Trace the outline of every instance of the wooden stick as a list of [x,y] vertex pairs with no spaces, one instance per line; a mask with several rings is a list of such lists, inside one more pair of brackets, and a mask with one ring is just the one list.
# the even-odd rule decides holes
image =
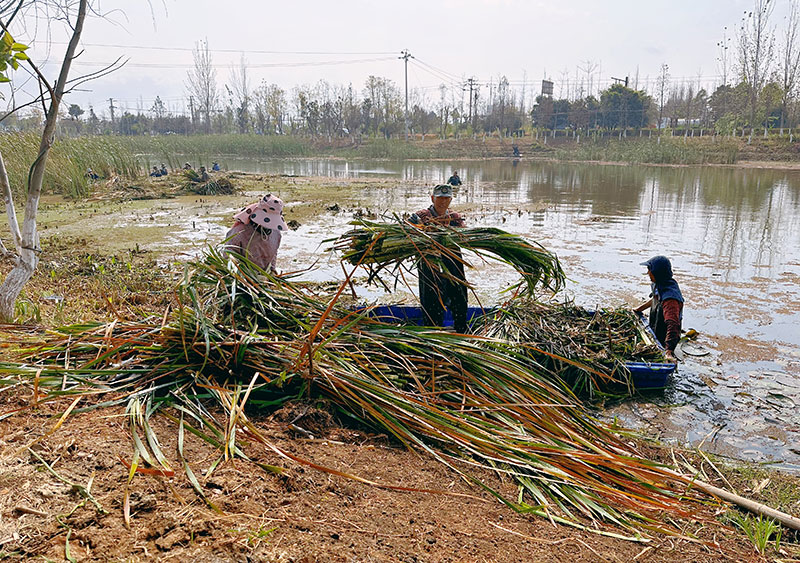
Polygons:
[[35,515],[40,516],[48,516],[48,513],[25,506],[21,505],[14,506],[15,511],[23,513]]
[[770,518],[779,522],[788,528],[796,530],[800,530],[800,519],[765,505],[730,492],[699,480],[693,479],[670,470],[664,470],[683,480],[690,479],[691,484],[711,495],[736,505],[751,512]]

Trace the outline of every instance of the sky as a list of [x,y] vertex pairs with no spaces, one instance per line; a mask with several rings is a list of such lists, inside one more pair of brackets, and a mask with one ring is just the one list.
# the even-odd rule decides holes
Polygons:
[[[404,87],[404,63],[398,56],[406,48],[413,57],[408,66],[408,88],[431,102],[439,99],[441,83],[458,89],[469,76],[482,84],[481,96],[503,74],[519,92],[525,82],[526,98],[539,93],[542,77],[553,79],[555,96],[572,94],[579,83],[605,87],[615,78],[629,76],[631,86],[653,86],[662,64],[667,63],[673,82],[690,81],[708,86],[719,83],[718,44],[726,26],[733,54],[735,34],[745,11],[752,8],[753,0],[675,0],[666,3],[643,0],[407,0],[403,2],[355,0],[254,1],[250,0],[103,0],[96,3],[105,18],[88,18],[82,38],[83,53],[76,62],[72,76],[90,72],[123,56],[127,65],[109,76],[86,84],[66,100],[107,115],[110,97],[123,110],[149,109],[157,95],[174,113],[187,110],[186,76],[192,65],[192,51],[198,41],[207,39],[220,86],[230,82],[231,70],[245,57],[252,88],[265,81],[287,89],[324,80],[334,84],[351,84],[360,90],[369,75],[385,77]],[[17,41],[31,45],[29,53],[50,76],[55,75],[68,39],[61,23],[41,17],[17,21],[12,28]],[[779,27],[788,11],[789,0],[777,0],[771,22]]]

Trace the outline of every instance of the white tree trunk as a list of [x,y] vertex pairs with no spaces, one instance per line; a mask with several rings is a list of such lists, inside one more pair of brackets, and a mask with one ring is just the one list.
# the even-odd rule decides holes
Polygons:
[[[18,222],[16,216],[16,212],[13,199],[13,195],[2,155],[0,152],[0,189],[2,189],[11,236],[13,245],[16,250],[17,255],[21,254],[21,236]],[[5,255],[8,252],[0,240],[0,247]]]
[[[14,316],[14,305],[25,284],[30,280],[38,264],[39,240],[36,220],[46,164],[50,148],[53,142],[58,116],[59,108],[82,31],[87,9],[88,0],[80,0],[77,17],[73,28],[73,32],[65,53],[58,79],[55,85],[42,134],[39,154],[32,166],[29,178],[28,191],[17,262],[0,287],[0,320],[12,321]],[[8,184],[7,174],[4,182]],[[13,200],[10,208],[13,212]],[[7,195],[11,193],[9,188]]]

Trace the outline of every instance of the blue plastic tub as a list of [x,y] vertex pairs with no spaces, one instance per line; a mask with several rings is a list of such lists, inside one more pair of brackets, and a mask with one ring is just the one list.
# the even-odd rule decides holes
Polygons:
[[[635,388],[640,390],[653,389],[661,389],[667,386],[669,376],[674,373],[676,369],[676,365],[670,362],[662,363],[627,362],[626,366],[630,370]],[[665,349],[657,339],[648,322],[642,313],[637,313],[637,317],[644,330],[649,333],[655,343],[663,353]]]
[[[661,389],[667,386],[669,376],[675,371],[676,366],[671,363],[626,362],[626,366],[630,371],[635,389],[643,390]],[[425,320],[424,314],[420,306],[410,305],[379,305],[369,309],[369,316],[388,323],[397,322],[422,326]],[[495,307],[486,308],[474,307],[468,307],[467,315],[469,323],[475,318],[496,311]],[[643,329],[651,334],[655,343],[663,350],[643,316],[639,314],[638,316]],[[446,309],[443,326],[453,326],[453,319],[450,311]],[[367,307],[356,307],[355,310],[362,310]]]
[[[425,324],[425,318],[423,310],[420,306],[406,305],[381,305],[370,308],[369,312],[369,316],[388,323],[395,322],[400,322],[422,326]],[[470,322],[475,318],[491,312],[496,309],[494,308],[467,307],[467,321]],[[447,309],[444,316],[443,326],[453,326],[453,319],[451,311]],[[366,307],[359,307],[355,310],[361,310]]]

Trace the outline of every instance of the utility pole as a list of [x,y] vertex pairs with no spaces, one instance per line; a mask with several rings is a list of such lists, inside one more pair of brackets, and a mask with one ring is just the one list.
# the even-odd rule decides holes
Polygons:
[[476,83],[476,79],[471,77],[467,80],[467,84],[469,87],[469,117],[470,123],[472,123],[474,129],[473,116],[473,91]]
[[612,79],[613,80],[619,83],[623,83],[626,88],[628,87],[629,81],[629,77],[627,76],[623,79],[621,78],[611,77]]
[[113,102],[113,98],[109,98],[109,104],[110,114],[112,126],[112,129],[115,121],[115,116],[114,111],[116,107]]
[[405,68],[405,113],[404,117],[405,127],[405,140],[407,143],[409,136],[409,130],[408,107],[408,60],[413,57],[407,49],[401,52],[401,56],[397,58],[404,60]]

